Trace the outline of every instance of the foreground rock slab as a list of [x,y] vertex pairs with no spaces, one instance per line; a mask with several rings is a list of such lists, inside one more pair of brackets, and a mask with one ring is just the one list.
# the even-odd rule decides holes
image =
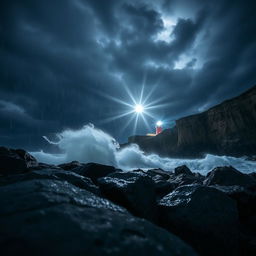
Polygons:
[[0,179],[0,186],[6,185],[23,181],[34,180],[34,179],[41,180],[48,179],[52,180],[65,181],[77,187],[81,188],[98,195],[100,194],[100,192],[98,188],[88,177],[84,177],[73,172],[68,171],[64,171],[56,169],[43,169],[41,170],[36,170],[25,173],[14,175],[9,175]]
[[3,147],[0,147],[0,175],[6,175],[18,173],[26,171],[30,168],[32,168],[38,166],[37,160],[31,155],[25,151],[21,149],[11,149]]
[[197,254],[187,245],[177,237],[145,220],[139,219],[132,216],[124,209],[116,205],[105,199],[96,196],[67,182],[45,179],[36,180],[21,181],[0,187],[0,200],[1,204],[0,213],[0,243],[2,255],[52,255],[56,256],[71,255],[130,255],[157,255],[192,256]]
[[238,214],[236,204],[236,202],[223,193],[216,189],[199,185],[186,185],[178,188],[159,201],[159,212],[161,224],[164,227],[173,232],[189,243],[202,255],[238,255]]

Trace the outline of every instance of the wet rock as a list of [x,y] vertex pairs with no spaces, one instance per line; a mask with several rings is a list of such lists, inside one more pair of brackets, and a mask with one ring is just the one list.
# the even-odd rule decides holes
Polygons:
[[248,188],[240,186],[235,185],[233,186],[225,186],[213,185],[215,186],[211,186],[223,192],[232,198],[236,201],[237,201],[239,212],[242,216],[256,215],[256,192],[251,190]]
[[168,180],[170,178],[170,174],[168,172],[164,171],[161,169],[151,169],[146,172],[146,173],[153,178],[153,177],[158,176],[156,177],[161,177],[162,180]]
[[154,179],[155,184],[155,188],[158,201],[160,199],[171,192],[176,188],[176,184],[169,182],[170,181],[161,180],[155,181]]
[[172,191],[176,188],[176,185],[170,182],[168,182],[168,179],[170,179],[171,175],[167,172],[160,169],[150,169],[152,170],[148,170],[146,174],[154,181],[157,198],[157,199],[161,199],[162,197],[166,195]]
[[173,184],[175,188],[176,188],[183,185],[196,184],[203,184],[204,177],[200,175],[190,174],[184,173],[183,173],[176,175],[172,175],[168,181],[168,182]]
[[253,173],[248,174],[255,179],[256,179],[256,172],[251,172]]
[[189,168],[185,165],[181,165],[183,166],[176,167],[174,171],[175,175],[184,174],[193,176],[193,174]]
[[71,170],[77,167],[81,167],[82,165],[80,162],[76,161],[72,161],[72,162],[61,164],[57,166],[60,167],[62,169],[67,170]]
[[82,176],[89,177],[96,185],[97,183],[98,178],[104,177],[111,173],[118,171],[112,166],[103,165],[94,163],[89,163],[73,169],[72,168],[72,172],[74,172]]
[[222,192],[216,189],[199,185],[186,185],[178,188],[159,201],[159,212],[161,225],[176,234],[189,243],[202,255],[237,255],[238,249],[238,214],[236,204],[236,202]]
[[193,172],[179,172],[178,170],[177,174],[172,173],[168,173],[168,175],[163,175],[155,173],[154,174],[154,175],[150,174],[151,177],[155,184],[155,187],[158,201],[160,199],[171,192],[178,187],[183,185],[194,184],[202,184],[204,179],[205,178],[201,175],[192,173]]
[[66,181],[73,185],[91,192],[98,195],[100,194],[99,188],[87,177],[84,177],[75,173],[68,171],[59,170],[53,169],[45,169],[41,170],[35,170],[28,173],[15,175],[8,176],[4,178],[0,179],[0,186],[28,180],[38,179],[44,179],[59,180]]
[[21,149],[11,149],[3,147],[0,147],[0,175],[6,175],[13,174],[26,171],[30,168],[38,165],[37,160],[31,155],[25,151]]
[[52,255],[56,256],[71,255],[167,255],[186,255],[184,256],[196,255],[192,249],[177,237],[160,228],[144,220],[139,219],[132,216],[124,209],[116,205],[105,199],[100,198],[85,190],[80,189],[67,182],[52,180],[28,180],[0,187],[0,200],[1,204],[0,213],[0,236],[1,254],[6,255]]
[[156,220],[156,199],[154,183],[151,178],[150,178],[145,174],[137,172],[117,172],[109,175],[98,180],[99,187],[101,192],[105,197],[129,210],[133,214],[137,216],[152,220]]
[[61,170],[61,168],[57,166],[52,164],[48,164],[39,162],[37,166],[31,167],[30,166],[30,170],[37,170],[48,169],[52,169]]
[[252,177],[250,175],[244,174],[240,172],[231,166],[228,166],[224,167],[219,167],[215,168],[210,172],[208,173],[206,178],[204,182],[204,184],[208,186],[213,185],[231,186],[236,185],[246,187],[256,187],[256,180]]
[[214,185],[216,186],[211,186],[223,192],[230,197],[236,201],[238,209],[239,215],[240,224],[241,238],[241,250],[240,255],[256,255],[255,239],[256,237],[256,192],[249,189],[245,187],[237,186],[224,186]]

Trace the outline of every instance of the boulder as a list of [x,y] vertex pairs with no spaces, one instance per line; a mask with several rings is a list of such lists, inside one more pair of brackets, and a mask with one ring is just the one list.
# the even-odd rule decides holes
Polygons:
[[76,161],[72,161],[72,162],[61,164],[57,166],[60,167],[62,169],[67,170],[71,170],[77,167],[81,167],[82,165],[80,162]]
[[129,210],[133,214],[137,216],[152,220],[156,220],[156,199],[154,183],[147,175],[139,172],[116,172],[109,175],[98,180],[99,187],[101,192],[105,197]]
[[28,173],[8,176],[1,179],[0,180],[0,186],[28,180],[38,179],[44,179],[59,180],[66,181],[73,185],[91,192],[98,195],[100,194],[99,188],[92,182],[90,178],[86,177],[84,177],[75,173],[68,171],[59,170],[53,169],[43,169],[41,170],[35,170]]
[[203,184],[204,177],[203,176],[191,173],[192,174],[184,173],[177,174],[179,175],[173,174],[168,181],[169,183],[174,184],[172,185],[176,188],[183,185],[196,184]]
[[256,172],[251,172],[253,173],[248,174],[255,179],[256,179]]
[[240,172],[231,166],[227,166],[223,167],[217,167],[207,174],[207,176],[204,182],[204,184],[208,186],[212,185],[231,186],[235,185],[239,186],[248,187],[256,187],[256,179],[255,179],[251,176],[247,174],[244,174]]
[[153,177],[157,176],[163,178],[161,179],[168,180],[170,177],[170,173],[165,171],[161,169],[151,169],[146,172],[146,173],[153,178]]
[[236,202],[222,192],[214,188],[207,187],[200,185],[186,185],[178,188],[160,200],[159,205],[158,204],[161,225],[170,231],[176,234],[189,243],[202,255],[237,255],[238,249],[238,213],[236,205]]
[[97,184],[98,177],[99,178],[107,176],[109,174],[117,171],[117,169],[112,166],[110,166],[94,163],[88,163],[76,168],[72,169],[72,172],[74,172],[78,174],[83,176],[88,177],[96,184]]
[[37,255],[41,256],[46,255],[52,256],[75,255],[125,255],[129,256],[136,255],[157,255],[192,256],[197,254],[187,245],[177,237],[145,220],[139,219],[132,216],[124,209],[116,205],[105,199],[100,198],[85,190],[80,189],[67,182],[54,180],[39,180],[35,179],[15,183],[0,187],[0,201],[1,205],[0,212],[0,242],[2,255]]
[[156,176],[153,180],[155,184],[155,188],[157,199],[158,200],[160,199],[171,192],[177,187],[176,184],[170,182],[165,180],[160,180],[162,179],[157,180],[156,178]]
[[58,166],[52,164],[48,164],[39,162],[37,166],[31,167],[30,166],[30,170],[36,170],[49,169],[53,169],[59,170],[63,169]]
[[245,221],[251,216],[256,216],[256,192],[249,189],[245,187],[235,185],[233,186],[225,186],[213,185],[215,186],[210,186],[217,189],[221,191],[233,199],[237,202],[237,204],[239,215],[241,221]]
[[240,224],[241,238],[241,250],[240,254],[249,256],[250,255],[256,255],[256,242],[255,244],[256,238],[256,192],[249,189],[245,187],[237,186],[224,186],[214,185],[216,186],[211,186],[221,191],[236,201],[238,209],[239,215]]
[[193,174],[189,168],[185,165],[181,165],[183,166],[176,167],[174,171],[175,175],[184,174],[189,175],[193,175]]
[[31,155],[25,151],[21,149],[11,149],[3,147],[0,147],[0,175],[6,175],[13,174],[26,171],[30,168],[32,167],[36,167],[38,164],[36,159]]
[[156,194],[157,195],[157,199],[161,199],[162,197],[166,195],[172,191],[176,188],[176,185],[170,182],[168,182],[168,179],[170,179],[171,175],[167,172],[160,169],[152,169],[147,171],[147,175],[150,176],[153,181],[154,181]]

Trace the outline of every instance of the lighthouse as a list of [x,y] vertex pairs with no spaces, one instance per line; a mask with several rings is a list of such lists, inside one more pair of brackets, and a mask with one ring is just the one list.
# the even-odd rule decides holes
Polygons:
[[160,134],[162,132],[163,128],[162,129],[163,122],[161,121],[157,121],[156,126],[156,135]]

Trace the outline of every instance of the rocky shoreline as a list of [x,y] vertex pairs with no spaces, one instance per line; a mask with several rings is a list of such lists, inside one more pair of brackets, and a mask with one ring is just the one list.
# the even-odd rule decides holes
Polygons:
[[178,167],[172,172],[167,172],[160,169],[153,169],[148,171],[136,170],[125,172],[116,168],[93,163],[85,164],[74,162],[64,164],[57,166],[40,163],[32,156],[23,150],[17,150],[0,147],[0,243],[2,255],[183,255],[256,255],[256,173],[244,174],[231,167],[218,167],[209,172],[207,176],[192,172],[185,166]]

